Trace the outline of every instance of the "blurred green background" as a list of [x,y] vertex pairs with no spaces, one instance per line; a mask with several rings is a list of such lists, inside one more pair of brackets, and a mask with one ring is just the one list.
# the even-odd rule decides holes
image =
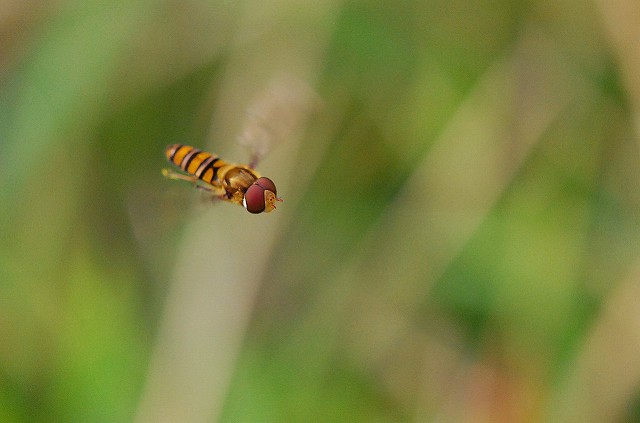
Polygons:
[[[74,0],[2,0],[0,10],[0,422],[352,422],[640,422],[640,201],[638,140],[640,127],[640,2],[626,1],[531,0],[336,1]],[[237,140],[271,150],[257,169],[276,181],[284,203],[270,215],[251,215],[234,205],[211,203],[189,185],[162,178],[165,145],[178,142],[204,148],[234,162],[247,162],[250,151]]]

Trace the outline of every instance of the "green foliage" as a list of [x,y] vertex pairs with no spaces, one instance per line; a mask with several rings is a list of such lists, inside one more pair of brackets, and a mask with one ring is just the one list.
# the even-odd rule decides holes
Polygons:
[[[0,420],[10,422],[67,421],[156,421],[151,416],[202,416],[194,419],[236,422],[359,421],[580,421],[580,416],[630,422],[638,413],[638,363],[614,358],[621,348],[633,356],[635,321],[613,319],[638,304],[620,293],[635,286],[640,240],[636,104],[626,63],[599,22],[609,6],[574,15],[587,5],[577,2],[449,1],[352,2],[329,4],[192,1],[181,4],[152,0],[103,2],[70,0],[39,8],[30,3],[5,12],[3,34],[11,34],[0,54],[2,62],[0,110]],[[245,216],[241,208],[224,204],[194,206],[199,193],[187,185],[163,180],[164,146],[178,142],[209,149],[232,162],[243,162],[249,155],[232,138],[240,133],[251,101],[281,69],[306,78],[317,94],[315,109],[301,131],[277,141],[258,169],[273,176],[285,201],[271,216]],[[612,334],[622,347],[614,349],[602,333]]]

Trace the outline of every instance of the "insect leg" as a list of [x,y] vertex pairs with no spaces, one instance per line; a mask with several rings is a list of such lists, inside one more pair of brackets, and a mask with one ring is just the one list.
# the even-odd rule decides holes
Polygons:
[[225,201],[229,201],[229,197],[224,189],[212,186],[205,186],[199,185],[196,187],[207,194],[201,198],[209,201],[216,202],[223,200]]
[[200,179],[194,175],[188,175],[173,171],[174,170],[164,168],[162,171],[162,175],[170,179],[187,181],[194,184],[197,188],[205,191],[217,193],[219,191],[212,186],[204,185]]
[[162,171],[163,176],[168,178],[170,179],[179,180],[183,180],[189,182],[196,183],[198,182],[198,178],[192,175],[188,175],[176,172],[170,169],[163,168]]

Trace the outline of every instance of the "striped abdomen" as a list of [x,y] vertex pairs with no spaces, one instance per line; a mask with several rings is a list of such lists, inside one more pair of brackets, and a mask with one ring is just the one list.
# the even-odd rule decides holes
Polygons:
[[193,175],[205,182],[213,185],[218,184],[218,170],[228,164],[216,156],[211,154],[190,146],[176,144],[168,146],[165,150],[165,154],[168,160],[189,174]]

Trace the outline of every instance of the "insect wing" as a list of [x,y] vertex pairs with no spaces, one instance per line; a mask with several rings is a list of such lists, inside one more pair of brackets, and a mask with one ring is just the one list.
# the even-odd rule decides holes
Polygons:
[[273,145],[289,136],[301,127],[312,109],[313,103],[317,101],[315,94],[307,84],[294,78],[280,77],[272,82],[263,93],[255,97],[248,107],[247,118],[238,141],[242,145],[248,147],[252,153],[249,167],[254,168]]

